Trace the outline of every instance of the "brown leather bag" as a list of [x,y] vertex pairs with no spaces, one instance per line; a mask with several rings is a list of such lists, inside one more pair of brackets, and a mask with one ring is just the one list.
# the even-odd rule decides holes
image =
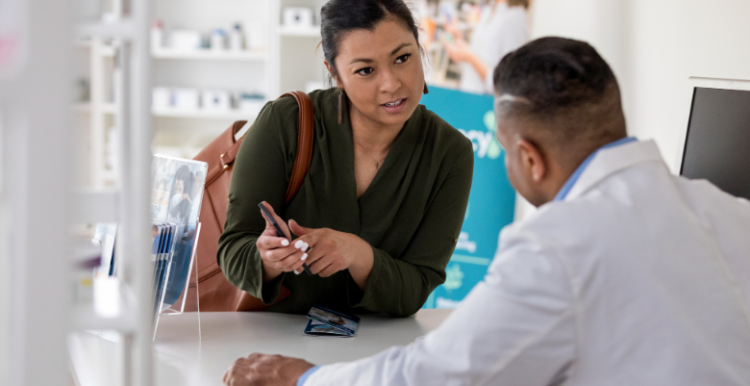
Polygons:
[[[227,311],[259,311],[268,308],[262,301],[243,291],[227,281],[217,263],[218,242],[223,230],[226,219],[227,203],[232,171],[232,166],[243,139],[234,140],[237,133],[248,121],[237,121],[202,151],[193,159],[209,163],[199,220],[201,225],[196,254],[198,283],[198,292],[200,311],[206,312]],[[284,202],[289,203],[299,190],[309,169],[312,155],[314,131],[314,116],[312,99],[302,91],[294,91],[281,96],[293,96],[297,101],[300,109],[296,157]],[[198,305],[195,304],[195,296],[189,295],[185,302],[185,311],[197,311]],[[282,300],[292,293],[283,286],[277,302]],[[195,292],[188,289],[188,295]]]

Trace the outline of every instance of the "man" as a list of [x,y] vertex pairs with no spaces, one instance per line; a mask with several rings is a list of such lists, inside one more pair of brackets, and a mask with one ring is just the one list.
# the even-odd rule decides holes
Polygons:
[[724,193],[706,181],[690,181],[670,174],[653,142],[627,138],[618,85],[610,68],[589,44],[561,38],[543,38],[530,43],[505,57],[495,71],[497,135],[506,152],[506,166],[513,187],[540,210],[529,219],[503,229],[498,251],[486,277],[440,327],[420,341],[360,360],[317,367],[298,359],[257,354],[237,361],[224,377],[227,384],[294,385],[388,385],[750,385],[750,202]]

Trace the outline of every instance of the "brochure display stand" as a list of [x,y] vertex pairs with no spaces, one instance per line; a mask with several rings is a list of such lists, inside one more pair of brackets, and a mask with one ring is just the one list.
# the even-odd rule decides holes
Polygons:
[[198,220],[208,165],[202,162],[157,155],[153,159],[152,195],[151,199],[152,231],[153,238],[151,260],[153,267],[152,287],[154,291],[154,339],[161,315],[171,315],[182,314],[188,298],[197,300],[197,270],[195,256],[195,250],[200,234],[200,224]]

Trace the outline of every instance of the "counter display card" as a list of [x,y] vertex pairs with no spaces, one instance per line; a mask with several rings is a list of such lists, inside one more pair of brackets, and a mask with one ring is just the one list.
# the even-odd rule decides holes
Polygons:
[[304,333],[307,335],[324,335],[350,337],[355,335],[359,325],[360,318],[356,316],[350,315],[328,308],[320,306],[313,306],[307,316],[310,319]]

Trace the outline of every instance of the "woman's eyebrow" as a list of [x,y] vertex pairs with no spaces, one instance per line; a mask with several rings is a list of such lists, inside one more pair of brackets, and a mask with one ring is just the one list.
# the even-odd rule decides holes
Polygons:
[[371,63],[375,61],[371,59],[358,58],[351,61],[350,64],[353,64],[357,62],[360,62]]
[[[403,48],[411,45],[411,43],[403,43],[393,50],[391,51],[390,56],[394,55]],[[350,64],[353,64],[357,62],[360,62],[371,63],[375,61],[372,59],[360,58],[356,58],[351,61]]]
[[409,43],[403,43],[400,45],[391,52],[391,56],[396,54],[397,52],[403,48],[412,45]]

